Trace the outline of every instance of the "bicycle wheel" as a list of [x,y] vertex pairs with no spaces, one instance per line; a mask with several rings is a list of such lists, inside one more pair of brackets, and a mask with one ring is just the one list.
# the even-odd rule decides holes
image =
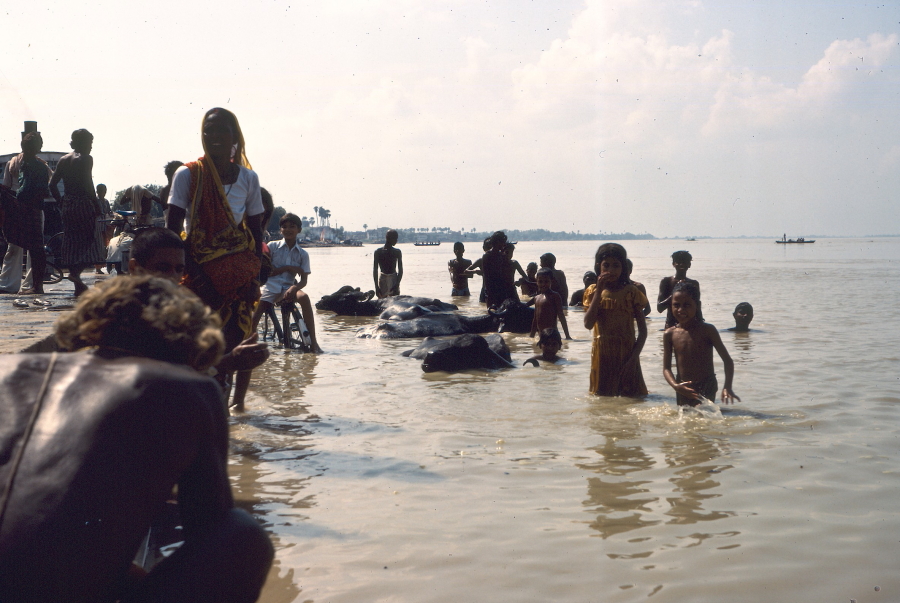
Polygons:
[[61,270],[55,265],[47,261],[45,268],[43,282],[46,284],[54,284],[59,282],[63,279],[63,274]]

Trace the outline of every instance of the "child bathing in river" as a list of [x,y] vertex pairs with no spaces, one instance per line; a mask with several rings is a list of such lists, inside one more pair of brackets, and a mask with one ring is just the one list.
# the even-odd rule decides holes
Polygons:
[[[734,364],[714,326],[704,322],[700,315],[701,305],[699,287],[689,280],[676,284],[671,297],[671,309],[677,324],[664,332],[664,377],[676,392],[678,405],[697,406],[704,398],[711,401],[715,400],[718,387],[714,370],[712,351],[714,347],[724,363],[725,381],[721,396],[722,402],[727,404],[741,399],[732,392]],[[674,351],[678,374],[673,375],[671,368],[671,359]]]
[[552,271],[546,267],[537,271],[536,280],[539,293],[534,299],[535,311],[530,333],[530,337],[534,337],[536,333],[541,332],[549,328],[556,329],[557,319],[561,324],[567,340],[571,338],[563,309],[564,302],[560,294],[551,289]]
[[558,329],[554,328],[541,329],[538,345],[542,353],[532,357],[523,362],[523,366],[531,364],[537,368],[541,360],[551,363],[555,363],[563,359],[557,355],[562,346],[562,340]]
[[[623,246],[613,243],[607,243],[598,248],[595,258],[595,271],[599,274],[596,283],[586,288],[584,296],[585,314],[584,322],[585,328],[593,330],[590,382],[590,393],[603,396],[639,396],[648,394],[642,375],[639,356],[647,337],[647,329],[643,311],[648,299],[628,279],[625,269],[627,254]],[[639,334],[635,339],[635,323]]]

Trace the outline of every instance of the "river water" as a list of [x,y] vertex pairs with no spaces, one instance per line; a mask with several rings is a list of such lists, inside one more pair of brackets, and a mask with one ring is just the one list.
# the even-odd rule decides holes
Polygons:
[[[900,515],[898,509],[900,422],[900,238],[822,239],[811,245],[774,245],[772,240],[624,241],[635,267],[633,278],[644,283],[654,302],[659,280],[673,272],[669,255],[686,248],[695,256],[689,276],[701,282],[705,319],[721,329],[734,325],[731,314],[738,301],[752,302],[756,316],[750,333],[721,335],[736,364],[734,389],[743,401],[713,417],[678,410],[662,374],[662,315],[653,312],[641,361],[650,396],[642,400],[587,395],[591,343],[579,309],[567,310],[572,340],[562,348],[567,364],[459,374],[423,374],[418,362],[399,355],[419,341],[356,339],[355,331],[377,319],[316,314],[322,356],[273,349],[271,361],[255,373],[246,413],[232,417],[230,471],[238,504],[252,512],[270,532],[278,553],[261,601],[543,602],[726,601],[871,602],[900,600]],[[307,290],[314,300],[346,284],[372,289],[372,245],[361,248],[310,249],[312,272]],[[447,265],[453,246],[430,247],[401,246],[405,266],[402,293],[451,300]],[[573,291],[591,266],[597,242],[521,242],[515,256],[523,265],[553,251]],[[515,363],[535,353],[526,335],[506,335]],[[476,297],[459,302],[462,313],[483,313]],[[466,257],[476,259],[479,244],[472,242]]]

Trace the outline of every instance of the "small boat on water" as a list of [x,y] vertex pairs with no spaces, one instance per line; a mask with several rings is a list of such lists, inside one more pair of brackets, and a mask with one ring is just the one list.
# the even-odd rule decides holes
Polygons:
[[696,238],[692,237],[688,237],[688,238],[684,239],[689,242],[696,241]]
[[786,236],[781,240],[775,240],[776,244],[806,244],[815,243],[815,240],[806,240],[805,238],[801,237],[797,239],[787,239]]
[[418,240],[414,242],[414,246],[439,246],[442,242],[435,240]]

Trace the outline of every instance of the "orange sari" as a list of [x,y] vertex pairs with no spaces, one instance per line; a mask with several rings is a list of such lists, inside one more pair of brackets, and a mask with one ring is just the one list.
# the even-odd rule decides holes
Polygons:
[[191,175],[190,193],[191,203],[189,220],[190,228],[187,236],[188,266],[184,283],[220,316],[228,350],[250,335],[252,328],[252,313],[254,304],[260,298],[258,279],[262,260],[255,254],[255,240],[244,222],[236,224],[217,171],[211,161],[205,156],[186,165]]

